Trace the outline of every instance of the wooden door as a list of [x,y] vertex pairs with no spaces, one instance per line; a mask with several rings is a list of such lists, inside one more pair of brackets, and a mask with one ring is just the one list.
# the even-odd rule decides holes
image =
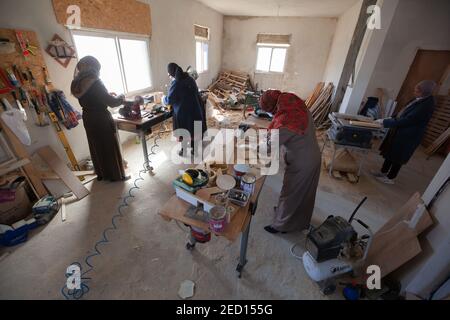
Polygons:
[[413,94],[415,85],[422,80],[434,80],[437,84],[441,81],[450,63],[450,51],[424,50],[419,50],[412,64],[398,96],[397,99],[398,104],[397,107],[397,112],[403,109],[409,101],[414,98]]

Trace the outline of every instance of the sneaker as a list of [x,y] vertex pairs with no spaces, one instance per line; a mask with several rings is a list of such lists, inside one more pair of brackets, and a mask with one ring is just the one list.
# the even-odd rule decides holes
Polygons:
[[376,177],[377,180],[385,184],[388,184],[393,185],[395,183],[394,180],[387,178],[389,177],[384,176],[382,177]]
[[372,170],[370,172],[372,176],[376,177],[374,178],[379,178],[386,177],[386,174],[383,173],[378,171]]

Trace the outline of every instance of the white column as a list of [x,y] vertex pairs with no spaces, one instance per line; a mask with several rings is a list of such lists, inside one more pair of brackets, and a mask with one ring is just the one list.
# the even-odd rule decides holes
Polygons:
[[380,54],[387,34],[390,28],[391,24],[393,18],[399,2],[399,0],[379,0],[377,4],[381,10],[381,29],[367,30],[360,50],[356,64],[356,75],[353,83],[353,87],[348,87],[343,101],[340,108],[340,113],[357,114],[360,107]]

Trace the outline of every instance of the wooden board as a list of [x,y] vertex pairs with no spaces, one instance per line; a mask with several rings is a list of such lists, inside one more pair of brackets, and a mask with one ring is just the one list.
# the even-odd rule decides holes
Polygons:
[[[56,173],[52,172],[42,172],[42,170],[39,174],[40,178],[43,180],[59,180],[61,179]],[[91,175],[95,175],[95,172],[91,170],[92,171],[72,171],[72,175],[73,174],[78,177],[86,176]]]
[[380,129],[383,127],[380,124],[376,123],[364,122],[360,121],[350,120],[350,124],[355,126],[366,127],[371,128]]
[[6,166],[1,166],[0,169],[0,176],[2,176],[21,167],[30,163],[30,160],[28,159],[23,159],[15,162]]
[[80,181],[50,147],[46,146],[38,150],[37,152],[40,156],[49,166],[61,179],[66,185],[74,194],[78,199],[82,199],[89,194],[89,190],[85,188],[83,184]]
[[152,31],[150,5],[134,0],[79,0],[52,0],[55,14],[58,23],[66,26],[68,17],[67,10],[68,6],[73,5],[77,5],[81,10],[81,27],[108,30],[145,35],[151,35]]
[[[416,192],[397,212],[396,214],[392,216],[390,220],[389,220],[378,230],[376,234],[382,233],[387,231],[391,229],[401,221],[405,220],[409,221],[413,216],[415,212],[418,205],[423,203],[421,198],[420,193]],[[420,234],[433,224],[431,217],[427,210],[418,223],[415,230],[416,234]]]
[[437,83],[441,80],[450,62],[450,51],[441,50],[418,50],[415,58],[410,68],[406,78],[398,95],[396,100],[398,101],[396,112],[402,110],[413,97],[414,88],[416,84],[425,79],[429,80],[433,80]]
[[407,225],[402,222],[384,234],[375,235],[367,258],[366,265],[378,265],[381,270],[381,276],[384,277],[394,271],[419,254],[422,250],[416,234],[413,230],[409,229]]

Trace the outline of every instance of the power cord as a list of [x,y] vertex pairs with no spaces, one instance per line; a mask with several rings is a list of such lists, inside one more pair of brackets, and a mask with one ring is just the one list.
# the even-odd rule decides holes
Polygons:
[[[110,242],[107,236],[108,233],[118,229],[116,220],[124,216],[123,210],[129,206],[128,200],[136,197],[132,194],[134,190],[138,190],[141,188],[136,184],[140,181],[144,181],[143,173],[144,174],[150,171],[146,163],[143,164],[143,169],[139,171],[138,176],[135,180],[132,187],[128,191],[128,195],[122,198],[122,203],[118,206],[116,214],[111,217],[111,226],[105,229],[102,234],[102,238],[94,244],[94,253],[85,257],[84,263],[87,267],[87,270],[81,273],[81,283],[79,289],[67,289],[67,283],[62,287],[61,292],[65,299],[70,300],[79,300],[91,290],[87,282],[93,278],[85,276],[94,269],[94,264],[90,261],[95,257],[101,255],[100,246]],[[157,133],[156,133],[148,158],[156,155],[157,150],[155,149],[159,148],[159,142],[161,139],[162,130],[164,122],[162,122]],[[78,266],[81,271],[84,269],[80,262],[75,262],[70,265]],[[74,275],[66,272],[66,279]]]

